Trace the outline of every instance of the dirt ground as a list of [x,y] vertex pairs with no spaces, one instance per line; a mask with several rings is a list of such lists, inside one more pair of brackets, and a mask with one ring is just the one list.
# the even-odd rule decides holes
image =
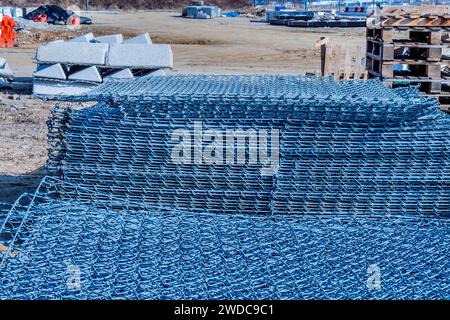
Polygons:
[[[321,36],[326,35],[332,43],[364,44],[364,28],[340,29],[331,29],[325,28],[311,29],[291,28],[283,26],[273,26],[263,23],[251,23],[249,18],[244,17],[207,20],[194,20],[181,18],[178,12],[159,12],[109,13],[96,13],[91,15],[95,24],[76,30],[25,32],[18,32],[17,47],[0,49],[0,56],[6,59],[17,76],[30,77],[35,67],[33,60],[36,47],[45,42],[56,39],[65,39],[90,31],[99,34],[122,33],[127,37],[149,31],[154,43],[171,43],[174,55],[174,73],[184,73],[247,74],[255,73],[302,74],[309,72],[316,72],[320,69],[319,50],[314,48],[314,44]],[[35,99],[27,95],[2,92],[0,98],[0,202],[14,200],[21,192],[33,190],[45,172],[44,166],[47,158],[47,134],[46,121],[55,102],[46,102]]]

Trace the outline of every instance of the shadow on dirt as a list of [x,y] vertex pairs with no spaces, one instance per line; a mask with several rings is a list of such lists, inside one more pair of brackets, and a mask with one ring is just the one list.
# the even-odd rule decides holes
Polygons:
[[31,193],[35,191],[41,180],[46,174],[46,170],[45,167],[42,167],[37,170],[26,174],[20,175],[0,175],[0,202],[11,204],[23,193],[27,192]]

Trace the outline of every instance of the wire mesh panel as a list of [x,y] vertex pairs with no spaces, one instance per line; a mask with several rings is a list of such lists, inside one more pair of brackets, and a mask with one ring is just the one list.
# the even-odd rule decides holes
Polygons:
[[[378,81],[336,81],[324,78],[280,76],[174,76],[143,78],[132,81],[109,82],[94,90],[87,98],[101,100],[95,107],[79,110],[61,108],[54,111],[50,124],[49,140],[52,146],[49,165],[51,172],[65,181],[111,194],[122,200],[153,205],[157,204],[188,211],[228,213],[293,214],[332,214],[341,213],[450,215],[449,173],[450,119],[439,111],[434,101],[421,97],[415,88],[389,90]],[[181,130],[184,135],[181,140],[189,148],[182,151],[186,156],[180,161],[174,160],[173,155],[181,139],[173,135]],[[80,199],[94,199],[97,194],[82,194],[70,188],[62,189]],[[209,162],[205,159],[213,140],[215,144],[214,151],[219,157]],[[241,150],[244,162],[237,162]],[[244,142],[238,147],[239,136]]]
[[3,256],[0,274],[0,297],[20,299],[214,299],[284,299],[319,298],[330,299],[389,298],[404,299],[421,298],[444,299],[450,297],[449,220],[444,218],[343,216],[286,215],[255,215],[192,213],[158,208],[113,210],[106,206],[97,206],[68,198],[61,200],[50,197],[44,189],[55,182],[49,180],[41,187],[44,193],[38,194],[28,208],[16,207],[5,222],[16,220],[10,233],[15,235],[6,243],[9,249]]
[[322,78],[281,76],[166,76],[105,83],[84,97],[72,97],[72,101],[95,100],[96,106],[78,110],[57,106],[49,120],[49,177],[45,177],[35,194],[23,194],[10,210],[0,230],[0,299],[95,299],[99,298],[136,299],[359,299],[446,299],[450,297],[449,260],[450,171],[449,164],[450,118],[441,112],[434,101],[420,96],[416,88],[388,90],[378,81],[336,81]]

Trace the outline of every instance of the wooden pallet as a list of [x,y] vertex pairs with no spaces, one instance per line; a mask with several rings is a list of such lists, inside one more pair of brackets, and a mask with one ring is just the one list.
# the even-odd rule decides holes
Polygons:
[[404,60],[384,61],[368,53],[366,59],[366,67],[369,73],[384,78],[393,78],[397,75],[403,74],[405,73],[401,71],[397,71],[400,65],[408,65],[408,74],[414,77],[419,78],[424,78],[434,80],[440,80],[442,76],[441,71],[441,64],[440,62],[412,61]]
[[427,16],[429,17],[421,16],[381,16],[381,27],[383,28],[387,27],[394,28],[404,28],[406,27],[411,28],[415,28],[419,27],[424,28],[437,28],[441,29],[450,28],[450,16],[439,17],[437,16]]
[[438,102],[440,106],[441,111],[443,111],[450,114],[450,94],[442,92],[444,93],[440,94],[442,93],[436,94],[426,94],[425,96],[432,98],[435,98]]
[[374,15],[368,18],[367,25],[370,28],[394,28],[398,29],[409,28],[430,28],[443,29],[450,28],[450,11],[448,6],[398,6],[394,7],[384,6],[382,10]]
[[443,66],[450,67],[450,59],[444,56],[445,50],[450,44],[450,6],[398,6],[392,7],[384,6],[382,10],[367,20],[366,42],[367,46],[366,55],[366,67],[370,78],[378,77],[382,79],[388,87],[398,87],[408,85],[417,85],[425,95],[436,98],[441,105],[442,110],[449,112],[450,100],[450,76],[440,71]]
[[[438,95],[442,93],[442,86],[447,83],[450,83],[450,80],[446,81],[441,79],[430,79],[426,77],[404,76],[395,76],[391,78],[383,78],[383,80],[387,86],[391,88],[395,88],[400,86],[404,86],[405,84],[410,85],[419,85],[419,90],[427,94],[432,95]],[[374,73],[369,72],[370,76]]]
[[373,59],[377,59],[383,61],[404,60],[405,62],[412,61],[436,62],[441,61],[444,48],[446,48],[446,45],[434,45],[412,42],[402,42],[386,43],[376,40],[369,39],[367,41],[367,54],[372,56]]
[[328,38],[322,36],[321,40],[316,43],[316,47],[321,47],[321,72],[322,76],[330,76],[337,80],[348,80],[367,79],[368,74],[365,68],[364,62],[365,60],[365,51],[363,47],[337,44],[330,44]]
[[450,105],[448,104],[440,104],[440,107],[441,111],[445,112],[446,113],[450,114]]
[[428,5],[420,6],[410,5],[394,6],[384,5],[380,12],[381,15],[388,15],[401,16],[405,15],[416,16],[447,16],[450,12],[450,6],[446,5]]
[[380,28],[367,28],[366,34],[366,38],[375,41],[380,41],[384,43],[393,43],[397,41],[413,41],[417,43],[423,43],[433,45],[439,45],[444,43],[445,39],[448,39],[448,31],[440,29],[424,29],[408,28],[404,29],[384,28],[378,27]]

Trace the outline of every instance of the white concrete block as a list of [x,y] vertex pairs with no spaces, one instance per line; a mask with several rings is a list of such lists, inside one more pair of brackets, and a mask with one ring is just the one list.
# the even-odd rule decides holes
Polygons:
[[64,40],[58,39],[59,40],[54,40],[47,43],[48,44],[60,43],[64,43]]
[[3,7],[2,10],[2,14],[5,16],[13,17],[13,11],[11,7]]
[[94,37],[93,33],[88,33],[83,35],[82,35],[78,37],[71,39],[68,41],[75,42],[89,42],[93,40],[94,38]]
[[14,76],[14,75],[10,67],[4,58],[0,58],[0,77],[6,78],[10,78]]
[[35,72],[34,72],[33,76],[39,78],[48,78],[64,80],[67,78],[66,73],[62,65],[58,63],[59,64],[54,64],[42,69]]
[[96,66],[91,66],[69,75],[67,79],[74,80],[88,81],[95,82],[102,82],[102,78]]
[[70,96],[81,95],[93,89],[96,85],[91,84],[87,83],[77,83],[66,81],[56,81],[40,79],[35,78],[33,82],[33,93],[37,95],[48,96]]
[[96,37],[95,36],[94,41],[102,43],[119,44],[120,44],[123,42],[123,38],[122,34],[117,34],[115,35],[108,35]]
[[59,63],[70,64],[93,65],[104,65],[106,61],[106,56],[109,45],[105,43],[93,43],[71,42],[64,42],[62,43],[51,43],[38,48],[35,57],[38,63]]
[[104,78],[106,79],[116,78],[114,79],[122,78],[132,78],[134,77],[130,69],[127,68],[127,69],[120,70],[109,75]]
[[143,44],[136,44],[132,45],[122,44],[111,45],[108,51],[107,60],[107,65],[112,67],[137,68],[149,68],[153,69],[166,68],[173,68],[173,54],[170,45],[153,44],[149,45]]
[[144,33],[135,37],[130,38],[123,42],[123,44],[152,44],[152,41],[149,34],[148,33]]
[[23,9],[18,7],[14,7],[13,10],[13,16],[16,17],[23,17]]
[[3,68],[5,65],[7,63],[5,58],[0,57],[0,68]]
[[166,72],[162,69],[158,70],[156,70],[148,74],[147,76],[165,76],[166,74]]

